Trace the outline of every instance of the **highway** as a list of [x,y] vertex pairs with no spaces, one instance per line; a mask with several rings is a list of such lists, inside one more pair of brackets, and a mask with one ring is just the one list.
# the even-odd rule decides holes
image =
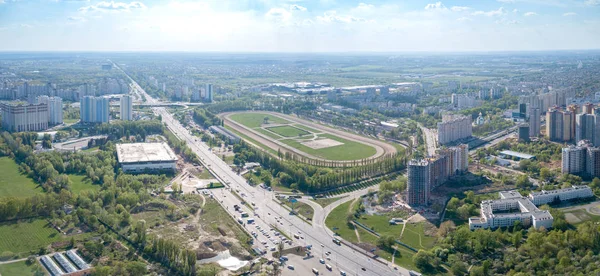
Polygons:
[[[218,156],[212,153],[209,147],[191,134],[163,107],[152,107],[155,114],[162,116],[162,120],[171,131],[188,145],[193,152],[197,154],[204,166],[222,183],[229,188],[214,192],[213,195],[237,221],[238,216],[233,210],[233,204],[240,204],[239,199],[233,195],[232,191],[237,190],[245,195],[244,200],[250,204],[254,201],[256,208],[255,224],[259,225],[261,229],[269,229],[269,225],[275,225],[291,237],[296,233],[303,238],[294,240],[296,244],[313,246],[311,252],[316,257],[302,262],[314,262],[313,267],[317,268],[321,275],[339,275],[343,271],[350,275],[409,275],[409,271],[398,266],[396,271],[391,265],[381,263],[364,255],[350,247],[336,245],[333,241],[333,233],[320,223],[316,223],[314,227],[294,215],[290,215],[288,211],[273,201],[274,193],[257,187],[250,186],[244,178],[236,173]],[[147,94],[132,78],[128,76],[133,85],[134,92],[144,95],[148,104],[157,104],[158,102]],[[319,264],[316,260],[324,257],[327,251],[331,251],[330,260],[325,261],[333,267],[332,271],[328,271],[323,264]],[[260,234],[255,243],[266,241],[269,248],[276,244]],[[245,225],[246,229],[256,232],[256,227],[252,225]],[[245,205],[245,211],[250,212],[249,207]],[[116,64],[115,67],[122,71]],[[319,218],[321,222],[325,219]]]

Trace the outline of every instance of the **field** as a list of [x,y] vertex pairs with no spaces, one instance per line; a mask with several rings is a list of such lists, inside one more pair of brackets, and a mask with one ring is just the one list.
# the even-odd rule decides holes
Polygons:
[[[225,123],[228,129],[232,130],[246,140],[272,153],[279,151],[302,155],[308,158],[342,162],[377,157],[385,153],[396,152],[396,148],[381,142],[356,135],[335,130],[319,125],[312,124],[293,117],[285,117],[285,119],[274,114],[250,112],[244,112],[225,115]],[[269,118],[265,124],[265,117]]]
[[35,184],[33,180],[24,175],[19,172],[18,165],[11,159],[7,157],[2,157],[0,160],[0,168],[2,168],[3,172],[0,176],[0,197],[29,197],[42,192],[41,187]]
[[293,126],[289,126],[285,125],[287,126],[270,127],[266,129],[270,131],[285,137],[297,137],[306,135],[311,134],[311,133],[305,130],[300,129]]
[[96,191],[100,190],[101,186],[93,184],[89,178],[87,176],[83,175],[68,175],[68,176],[72,183],[71,187],[71,191],[76,194],[78,194],[83,191]]
[[[375,248],[377,243],[378,237],[359,227],[356,228],[356,232],[354,226],[349,226],[345,221],[349,210],[353,211],[358,204],[356,202],[351,208],[351,206],[354,201],[349,201],[333,209],[326,219],[326,226],[336,233],[345,240],[359,245],[363,248]],[[398,255],[398,251],[394,261],[395,264],[409,269],[416,270],[414,263],[412,262],[413,252],[401,246],[397,246],[400,257]],[[376,249],[374,253],[383,258],[390,261],[392,260],[392,252]],[[403,227],[399,225],[396,227]]]
[[276,116],[260,113],[239,113],[231,115],[231,119],[250,128],[254,128],[259,127],[263,124],[265,118],[269,118],[268,121],[269,124],[287,124],[291,122]]
[[[312,219],[314,214],[314,209],[309,205],[305,203],[301,202],[297,201],[299,202],[294,203],[294,211],[295,211],[299,214],[307,218],[308,218]],[[292,203],[287,200],[282,200],[282,203],[289,207],[291,210],[292,206]]]
[[[20,261],[18,262],[4,264],[0,265],[0,275],[5,276],[19,276],[46,275],[42,273],[44,272],[43,268],[36,262],[30,265],[26,265],[26,261]],[[39,270],[42,274],[34,274]]]
[[10,251],[16,254],[39,250],[41,247],[45,247],[54,242],[61,241],[63,240],[63,235],[47,224],[47,220],[39,219],[35,219],[31,220],[23,220],[18,222],[0,223],[0,252]]
[[320,205],[320,206],[325,207],[330,204],[345,197],[346,196],[341,196],[343,197],[337,197],[323,198],[319,198],[312,200],[315,202]]

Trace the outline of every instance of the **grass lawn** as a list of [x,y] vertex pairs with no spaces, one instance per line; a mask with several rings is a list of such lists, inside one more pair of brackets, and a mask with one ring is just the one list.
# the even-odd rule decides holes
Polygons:
[[260,127],[263,123],[265,117],[269,117],[268,121],[269,123],[286,124],[290,122],[280,117],[268,114],[262,113],[249,113],[243,112],[245,113],[239,113],[231,115],[230,118],[235,121],[247,127],[252,128]]
[[310,128],[310,127],[299,124],[293,124],[294,127],[302,129],[312,133],[322,133],[322,131],[316,129]]
[[277,155],[278,152],[277,151],[270,148],[257,141],[238,131],[237,131],[226,125],[225,128],[231,131],[242,138],[243,139],[255,145],[261,149],[265,150],[270,153],[276,155]]
[[63,122],[66,124],[70,124],[75,123],[80,120],[78,119],[63,119]]
[[4,264],[0,265],[0,275],[5,276],[23,276],[34,275],[36,271],[44,271],[40,264],[36,262],[28,266],[24,260],[19,262]]
[[42,192],[42,188],[36,184],[33,180],[24,175],[19,172],[18,166],[13,160],[8,157],[0,157],[0,168],[2,168],[3,172],[0,176],[0,197],[29,197]]
[[0,223],[0,252],[9,251],[17,254],[32,251],[37,251],[40,247],[44,247],[54,242],[60,241],[64,240],[63,235],[50,226],[48,224],[46,220],[40,219],[33,219],[31,220],[23,220],[16,222]]
[[419,249],[428,249],[433,247],[435,241],[435,237],[426,236],[424,232],[423,223],[408,223],[400,240],[402,242],[414,248]]
[[311,134],[311,133],[305,130],[301,129],[291,126],[279,126],[275,127],[271,127],[266,129],[282,136],[287,137],[297,137]]
[[[307,218],[308,218],[312,219],[314,214],[314,209],[309,205],[305,203],[301,202],[297,201],[299,202],[294,203],[294,210],[299,214]],[[291,209],[292,207],[292,203],[288,201],[290,200],[285,199],[281,201]]]
[[299,142],[292,139],[280,140],[284,143],[301,151],[314,156],[329,160],[357,160],[367,158],[374,155],[376,153],[376,149],[371,146],[357,142],[352,141],[341,138],[334,135],[326,134],[322,134],[318,136],[322,138],[327,138],[338,141],[345,144],[319,149],[314,149],[304,145]]
[[[394,259],[395,264],[406,268],[418,271],[412,260],[415,253],[404,247],[398,245],[396,255]],[[378,237],[359,227],[358,230],[362,243],[368,243],[376,247]],[[387,260],[391,262],[392,260],[392,254],[394,254],[393,250],[389,252],[378,248],[374,253],[380,257]]]
[[327,217],[325,223],[326,226],[341,237],[346,240],[354,243],[358,242],[356,235],[354,231],[354,226],[349,226],[346,222],[346,218],[350,207],[354,201],[350,201],[340,205],[331,211]]
[[588,212],[584,209],[575,209],[577,210],[564,211],[564,214],[567,221],[568,222],[574,225],[576,225],[589,221],[600,223],[600,216],[594,215]]
[[403,225],[390,225],[389,222],[390,218],[388,216],[376,215],[363,215],[357,221],[369,227],[376,232],[382,235],[390,235],[399,240]]
[[325,207],[330,204],[334,202],[343,198],[345,198],[345,196],[341,197],[329,198],[318,198],[314,200],[312,200],[323,207]]
[[259,133],[262,134],[263,134],[268,137],[274,139],[279,139],[284,138],[270,131],[266,130],[262,128],[255,128],[254,130]]
[[207,169],[203,167],[201,173],[196,174],[194,175],[200,179],[214,179],[214,177]]
[[101,186],[102,185],[97,185],[93,184],[91,180],[85,175],[68,175],[68,176],[72,183],[71,187],[71,191],[76,194],[80,193],[80,192],[88,190],[89,191],[96,191],[100,190]]

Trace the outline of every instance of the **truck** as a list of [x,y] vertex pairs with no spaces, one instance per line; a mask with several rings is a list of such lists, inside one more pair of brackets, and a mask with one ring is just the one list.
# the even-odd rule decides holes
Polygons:
[[248,218],[247,220],[247,224],[251,224],[254,223],[255,220],[252,218]]
[[334,237],[333,241],[335,244],[340,245],[341,245],[341,241],[339,239],[335,238]]

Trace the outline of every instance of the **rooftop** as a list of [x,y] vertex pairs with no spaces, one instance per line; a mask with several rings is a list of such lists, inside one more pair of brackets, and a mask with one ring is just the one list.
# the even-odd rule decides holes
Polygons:
[[501,151],[500,154],[504,155],[517,157],[523,159],[531,159],[536,157],[533,155],[507,150],[503,150],[505,151]]
[[117,156],[120,163],[156,162],[157,161],[177,161],[177,156],[172,150],[166,143],[162,142],[163,143],[140,143],[118,144],[116,145],[117,151]]

